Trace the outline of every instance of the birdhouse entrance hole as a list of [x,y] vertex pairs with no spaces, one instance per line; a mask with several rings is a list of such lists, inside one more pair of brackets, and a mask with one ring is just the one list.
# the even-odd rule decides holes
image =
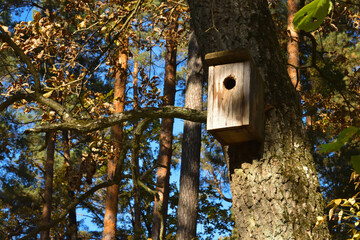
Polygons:
[[232,75],[230,75],[224,79],[223,83],[226,89],[230,90],[235,87],[236,83],[235,77]]

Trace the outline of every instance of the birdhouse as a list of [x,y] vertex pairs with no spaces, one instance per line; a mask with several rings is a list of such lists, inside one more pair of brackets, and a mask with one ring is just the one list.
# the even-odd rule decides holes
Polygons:
[[225,145],[231,145],[244,142],[256,140],[261,142],[263,140],[264,124],[264,98],[263,81],[251,56],[247,50],[238,50],[234,51],[225,51],[212,53],[205,55],[205,60],[209,68],[208,89],[207,130],[220,142]]

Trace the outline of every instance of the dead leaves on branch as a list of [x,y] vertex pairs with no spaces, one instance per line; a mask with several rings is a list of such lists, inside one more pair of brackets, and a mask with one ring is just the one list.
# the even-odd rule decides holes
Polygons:
[[[58,9],[52,13],[47,10],[42,13],[36,11],[33,17],[33,21],[21,22],[15,26],[12,36],[12,40],[30,59],[35,68],[40,74],[40,84],[43,97],[48,98],[62,104],[64,108],[70,108],[74,115],[93,118],[112,113],[111,104],[112,100],[95,91],[87,89],[94,77],[101,73],[102,63],[107,60],[110,66],[106,71],[109,78],[115,72],[112,61],[117,61],[116,54],[126,45],[122,43],[130,38],[136,38],[136,29],[124,28],[125,25],[136,24],[151,25],[152,33],[150,39],[142,39],[140,49],[147,48],[147,40],[151,42],[161,37],[161,33],[156,36],[156,29],[165,29],[154,26],[164,26],[175,23],[184,26],[175,34],[171,35],[177,40],[187,27],[185,23],[188,19],[188,10],[186,4],[179,2],[174,2],[168,5],[163,3],[157,6],[150,1],[143,4],[143,11],[151,9],[158,13],[152,21],[146,22],[140,18],[136,19],[134,15],[142,1],[129,1],[125,3],[117,1],[98,2],[70,0],[65,2],[61,2]],[[137,86],[139,95],[136,100],[144,107],[160,105],[163,100],[160,94],[157,76],[149,77],[146,73],[145,68],[139,68],[142,83]],[[33,72],[28,70],[26,64],[19,64],[23,68],[10,79],[1,82],[8,97],[18,93],[28,93],[33,91]],[[27,106],[27,102],[16,102],[18,108],[23,107],[31,111]],[[47,112],[42,116],[42,120],[53,120]],[[1,50],[12,49],[6,44],[2,44]],[[131,57],[131,52],[126,49]]]
[[[44,13],[36,12],[33,17],[33,21],[25,22],[21,22],[15,26],[13,31],[12,40],[31,60],[37,71],[41,72],[41,87],[47,92],[43,95],[48,98],[55,95],[63,98],[71,94],[75,94],[80,95],[82,88],[91,77],[93,70],[99,67],[99,63],[89,64],[84,64],[81,59],[86,59],[90,53],[94,55],[104,55],[109,54],[109,43],[105,46],[102,42],[104,37],[119,34],[124,24],[128,24],[127,18],[131,18],[130,14],[139,1],[130,1],[126,4],[120,4],[115,1],[111,1],[106,5],[101,2],[71,1],[67,1],[66,5],[54,12],[45,11]],[[16,92],[30,90],[32,87],[32,73],[27,72],[26,65],[22,65],[23,69],[22,73],[14,75],[16,80],[4,85],[10,85],[6,90],[7,94],[10,95]],[[6,43],[1,45],[1,51],[12,48]],[[103,26],[111,28],[107,30]],[[64,18],[65,14],[69,17]]]
[[[327,216],[317,216],[317,222],[315,227],[319,225],[324,223],[326,220],[330,221],[334,221],[341,225],[345,225],[350,228],[350,232],[352,235],[352,239],[360,239],[360,232],[358,228],[360,224],[360,204],[358,196],[360,192],[357,192],[353,197],[346,199],[336,199],[332,200],[328,203],[327,208],[331,207],[329,211]],[[360,175],[355,172],[353,172],[350,178],[350,181],[354,181],[355,189],[358,189],[360,182]]]

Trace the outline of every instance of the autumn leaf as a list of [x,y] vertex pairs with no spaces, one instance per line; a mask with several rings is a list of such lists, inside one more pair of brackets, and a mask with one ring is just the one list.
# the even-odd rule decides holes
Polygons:
[[334,202],[336,206],[340,205],[342,201],[342,199],[335,199]]
[[53,90],[50,91],[42,95],[45,97],[48,98],[52,95],[53,91]]
[[349,198],[348,200],[353,206],[355,204],[356,200],[353,198]]
[[329,219],[331,219],[333,215],[334,211],[334,208],[331,208],[329,211]]
[[341,222],[343,215],[344,211],[342,210],[341,210],[338,215],[339,220],[337,221]]

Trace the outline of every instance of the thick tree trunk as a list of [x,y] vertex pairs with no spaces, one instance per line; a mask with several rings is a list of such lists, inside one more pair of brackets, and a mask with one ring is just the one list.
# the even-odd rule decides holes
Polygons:
[[[155,199],[152,226],[152,240],[159,240],[161,235],[163,240],[164,239],[167,214],[168,207],[169,187],[170,166],[172,154],[172,141],[173,119],[164,118],[161,122],[160,143],[160,149],[158,159],[159,166],[157,170],[157,184],[156,191],[157,195]],[[165,66],[164,89],[165,105],[174,105],[175,100],[176,70],[176,64],[177,42],[174,36],[177,29],[177,24],[173,23],[170,27],[171,31],[168,32],[166,38]]]
[[300,64],[299,51],[299,38],[298,33],[294,28],[294,26],[292,22],[294,17],[296,13],[299,9],[299,0],[288,0],[288,20],[287,31],[288,35],[287,52],[288,65],[287,70],[292,83],[298,92],[301,88],[300,81],[300,77],[296,68],[297,66],[298,68]]
[[[70,144],[69,133],[66,129],[62,132],[63,138],[63,150],[65,165],[66,163],[68,182],[68,196],[71,202],[75,199],[75,195],[74,190],[71,185],[72,184],[70,175],[72,171],[69,169],[71,169],[70,156]],[[76,212],[76,208],[70,210],[68,216],[68,223],[66,237],[71,240],[77,240],[77,225]]]
[[[177,240],[190,240],[195,239],[196,234],[198,198],[199,182],[200,160],[201,136],[201,123],[197,123],[188,121],[184,121],[184,127],[182,147],[181,167],[179,200],[178,207],[178,228],[176,236]],[[191,33],[189,38],[188,61],[187,70],[188,68],[188,73],[186,81],[185,102],[185,107],[198,110],[202,110],[203,85],[204,73],[203,71],[201,57],[196,38],[194,33]]]
[[[47,150],[46,161],[44,166],[45,172],[45,177],[44,175],[45,180],[44,201],[44,202],[41,219],[41,225],[47,225],[51,220],[52,201],[53,183],[54,162],[55,144],[56,133],[54,132],[48,132],[50,133],[46,133],[47,145]],[[49,240],[50,238],[50,229],[45,230],[41,231],[40,236],[40,240]]]
[[323,225],[314,228],[318,216],[323,215],[324,206],[317,175],[309,146],[306,140],[304,128],[301,117],[300,100],[287,74],[285,62],[281,56],[273,22],[265,0],[220,0],[216,1],[208,0],[199,1],[193,0],[188,0],[193,24],[202,54],[218,51],[242,48],[249,49],[260,72],[264,79],[265,91],[265,139],[261,146],[257,143],[246,143],[228,147],[228,165],[230,172],[230,181],[233,198],[233,206],[237,229],[241,239],[330,239],[327,227]]
[[[103,240],[112,240],[116,239],[116,227],[117,217],[118,199],[119,185],[115,184],[107,188],[105,203],[104,227],[103,232]],[[115,75],[114,90],[114,107],[115,113],[119,113],[124,111],[125,105],[125,94],[127,75],[127,52],[125,51],[119,54],[117,64],[117,71]],[[113,145],[113,151],[108,160],[107,169],[107,176],[108,180],[113,179],[116,169],[120,155],[121,148],[121,144],[123,140],[123,125],[119,124],[112,127],[111,129]]]

